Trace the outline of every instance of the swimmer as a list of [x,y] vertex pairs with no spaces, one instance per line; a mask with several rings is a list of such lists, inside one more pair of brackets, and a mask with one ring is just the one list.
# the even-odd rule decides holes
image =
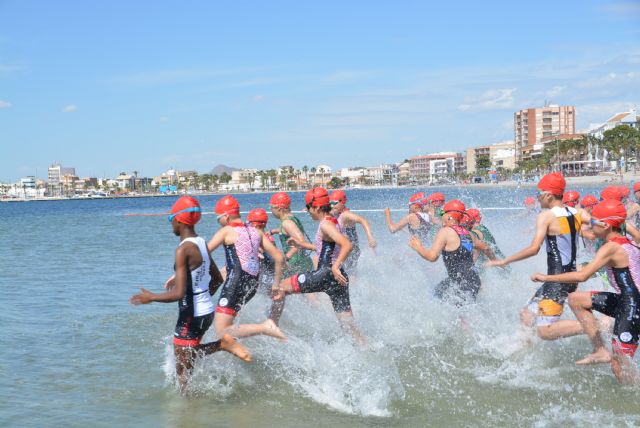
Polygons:
[[153,293],[143,288],[128,301],[135,305],[157,302],[167,303],[179,301],[179,317],[175,328],[173,342],[176,365],[176,374],[181,392],[185,392],[196,358],[222,350],[231,353],[246,362],[250,362],[251,358],[247,350],[230,335],[224,333],[218,341],[201,344],[201,340],[213,321],[214,315],[214,306],[211,298],[222,282],[220,273],[207,250],[205,241],[195,233],[195,224],[201,219],[201,208],[196,199],[184,195],[173,205],[169,219],[174,234],[180,237],[180,242],[175,255],[175,275],[167,292]]
[[[298,241],[304,241],[307,236],[301,221],[296,216],[291,213],[291,200],[288,194],[283,192],[277,192],[270,199],[271,212],[281,223],[279,229],[273,229],[270,233],[278,235],[285,260],[285,266],[282,277],[285,278],[314,269],[314,264],[308,250],[298,248],[289,244],[289,239],[293,238]],[[272,307],[269,317],[278,325],[285,303],[285,298],[275,301]],[[307,295],[308,301],[313,304],[318,305],[319,303],[313,296]]]
[[[504,258],[504,255],[497,245],[497,243],[493,235],[485,225],[481,223],[482,219],[482,216],[479,210],[471,208],[466,210],[466,212],[469,217],[469,223],[470,231],[477,239],[490,247],[496,257]],[[488,261],[487,257],[482,252],[477,249],[474,249],[474,260],[476,260],[476,266],[479,271],[482,271],[484,263]]]
[[330,198],[332,209],[331,214],[336,217],[345,234],[349,239],[353,245],[353,249],[344,263],[343,266],[347,273],[353,275],[356,269],[358,260],[361,253],[359,245],[359,240],[356,228],[356,224],[360,224],[365,232],[368,242],[370,248],[374,249],[376,246],[376,242],[373,236],[369,223],[365,218],[350,211],[346,206],[346,194],[341,190],[336,190],[331,193]]
[[208,249],[211,253],[221,246],[224,247],[227,274],[218,300],[214,322],[217,335],[230,334],[237,338],[252,336],[260,334],[270,336],[283,341],[287,338],[270,318],[259,324],[244,324],[234,325],[234,321],[242,307],[254,297],[259,285],[259,274],[260,270],[259,253],[261,249],[273,259],[275,263],[274,276],[272,286],[273,295],[280,295],[279,284],[284,261],[282,255],[263,232],[250,225],[243,223],[240,216],[240,206],[237,200],[229,194],[217,201],[215,208],[217,219],[221,227],[213,236],[208,243]]
[[386,223],[390,232],[395,233],[407,227],[410,234],[418,237],[422,240],[428,240],[429,236],[429,232],[433,226],[433,220],[429,215],[423,211],[425,197],[424,193],[420,192],[411,196],[409,200],[409,213],[399,221],[397,223],[393,223],[391,219],[391,213],[389,208],[385,208],[384,212]]
[[533,197],[529,196],[524,199],[524,204],[527,212],[531,213],[532,212],[538,212],[539,210],[538,208],[536,199]]
[[[569,304],[592,344],[595,351],[576,364],[610,363],[613,372],[619,382],[626,384],[637,384],[640,379],[631,361],[637,349],[640,331],[640,250],[629,241],[621,232],[621,227],[627,216],[626,208],[619,200],[606,200],[594,206],[592,223],[595,234],[606,242],[597,252],[594,259],[580,271],[553,275],[533,274],[532,280],[542,282],[578,283],[586,281],[601,268],[606,267],[607,274],[615,292],[574,292],[569,295]],[[591,310],[600,312],[615,319],[612,342],[613,358],[605,346],[599,331],[598,323]]]
[[436,297],[450,302],[458,306],[468,303],[474,302],[481,286],[481,281],[477,271],[475,270],[472,252],[475,247],[484,252],[492,261],[495,257],[489,246],[481,242],[460,225],[465,215],[465,206],[460,200],[451,200],[444,205],[443,210],[444,214],[442,218],[443,226],[438,232],[430,248],[425,248],[416,236],[411,237],[409,246],[423,258],[431,262],[437,261],[441,253],[447,271],[448,277],[437,285],[435,291]]
[[[576,271],[577,238],[581,228],[581,220],[574,208],[563,206],[562,199],[566,184],[565,180],[561,173],[555,172],[544,176],[538,183],[539,194],[538,198],[541,208],[549,208],[537,215],[535,234],[530,246],[506,258],[489,262],[484,266],[506,266],[511,263],[529,258],[538,254],[542,245],[546,240],[548,273],[550,275]],[[581,334],[582,330],[580,323],[574,320],[560,320],[567,296],[576,289],[576,284],[551,281],[543,284],[536,292],[527,305],[521,312],[521,320],[524,326],[530,328],[534,326],[537,336],[544,340],[551,340]]]
[[307,192],[305,196],[306,209],[314,221],[319,222],[314,245],[302,239],[290,238],[288,243],[300,249],[315,250],[318,255],[318,267],[314,270],[294,275],[279,283],[283,294],[325,292],[330,299],[342,329],[351,335],[357,344],[364,345],[366,340],[359,330],[355,323],[350,302],[348,275],[342,266],[353,247],[347,236],[344,235],[338,222],[334,217],[330,215],[331,209],[329,194],[323,187],[317,187]]
[[[261,249],[259,255],[260,262],[259,285],[259,292],[271,295],[272,293],[272,285],[274,281],[275,273],[275,260]],[[266,211],[260,207],[249,212],[247,216],[247,222],[255,228],[263,232],[266,237],[275,245],[273,237],[269,231],[265,232],[264,230],[268,221],[268,215]]]

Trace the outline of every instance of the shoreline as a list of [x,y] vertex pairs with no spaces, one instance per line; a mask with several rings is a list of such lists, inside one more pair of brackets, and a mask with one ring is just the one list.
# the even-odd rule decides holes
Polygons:
[[[58,201],[84,200],[120,199],[143,198],[166,197],[173,197],[185,195],[198,196],[210,196],[231,194],[235,195],[246,194],[255,194],[272,193],[282,191],[273,189],[274,190],[256,190],[249,192],[212,192],[169,194],[147,194],[89,197],[62,197],[58,196],[52,197],[12,198],[0,199],[0,202],[35,202]],[[405,189],[450,188],[462,187],[467,188],[508,188],[535,187],[537,182],[518,182],[510,180],[496,183],[445,184],[436,186],[422,185],[411,185],[395,186],[391,185],[371,186],[362,186],[347,188],[348,190],[391,189]],[[640,181],[640,174],[627,173],[621,182],[618,175],[607,175],[572,177],[566,177],[567,185],[597,185],[601,184],[630,185],[637,181]],[[288,193],[303,192],[307,190],[289,190]]]

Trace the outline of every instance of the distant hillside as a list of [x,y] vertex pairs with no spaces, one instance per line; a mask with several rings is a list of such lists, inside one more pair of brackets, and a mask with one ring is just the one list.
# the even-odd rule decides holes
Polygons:
[[231,174],[232,171],[240,170],[237,168],[231,167],[224,165],[220,164],[216,166],[210,171],[210,174],[220,176],[224,173]]

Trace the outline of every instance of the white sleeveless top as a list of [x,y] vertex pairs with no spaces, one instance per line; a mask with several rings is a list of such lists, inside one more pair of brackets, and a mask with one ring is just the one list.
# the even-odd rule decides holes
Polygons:
[[190,242],[198,246],[203,261],[202,264],[190,272],[191,276],[191,290],[187,290],[186,298],[191,294],[193,307],[193,316],[204,316],[214,311],[214,305],[209,292],[209,284],[211,280],[210,273],[210,258],[205,240],[201,237],[190,237],[183,240],[180,245],[186,242]]

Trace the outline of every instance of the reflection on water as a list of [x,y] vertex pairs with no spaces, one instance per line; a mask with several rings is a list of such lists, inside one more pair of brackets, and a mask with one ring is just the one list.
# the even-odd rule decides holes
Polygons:
[[[268,337],[247,338],[243,342],[253,352],[254,363],[247,365],[222,352],[198,362],[191,387],[192,399],[180,398],[173,385],[173,361],[170,338],[177,313],[177,304],[131,307],[126,299],[140,286],[158,290],[171,272],[176,241],[164,216],[124,218],[123,213],[166,212],[173,198],[144,199],[0,204],[2,246],[0,279],[7,309],[0,313],[7,343],[0,352],[0,371],[4,382],[0,392],[0,421],[1,425],[70,426],[91,425],[181,426],[192,425],[370,426],[503,425],[556,426],[570,424],[633,426],[640,423],[640,395],[637,389],[619,387],[607,366],[576,367],[573,362],[591,349],[584,336],[526,346],[518,330],[518,311],[536,289],[528,275],[545,269],[544,255],[516,265],[506,278],[493,271],[486,273],[478,303],[461,311],[432,298],[433,287],[445,276],[441,260],[431,265],[407,248],[408,233],[388,234],[381,211],[366,213],[380,246],[375,253],[364,247],[358,277],[351,289],[355,318],[371,343],[363,350],[355,346],[341,333],[330,305],[316,309],[298,296],[290,298],[281,323],[290,340],[285,345]],[[506,255],[530,243],[533,218],[518,211],[484,211],[484,218]],[[461,197],[469,206],[518,207],[529,192],[524,189],[443,190],[448,197]],[[396,190],[362,190],[347,192],[351,209],[404,208],[412,189]],[[269,301],[259,295],[241,312],[241,322],[262,321]],[[241,195],[243,210],[266,205],[269,195]],[[207,239],[216,228],[214,216],[205,216],[196,230]],[[205,210],[212,211],[215,196],[200,198]],[[602,288],[601,279],[593,279],[584,288]],[[302,208],[302,194],[295,194],[293,208]],[[309,231],[316,228],[305,215],[300,215]],[[222,264],[221,253],[214,256]]]

